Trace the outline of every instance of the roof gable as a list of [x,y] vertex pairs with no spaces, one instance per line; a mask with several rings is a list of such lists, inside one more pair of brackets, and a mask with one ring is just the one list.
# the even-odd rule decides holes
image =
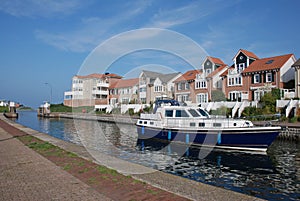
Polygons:
[[235,59],[239,54],[241,52],[245,55],[250,58],[257,59],[259,59],[259,57],[254,54],[254,53],[247,50],[241,49],[240,49],[234,57],[233,60],[235,60]]

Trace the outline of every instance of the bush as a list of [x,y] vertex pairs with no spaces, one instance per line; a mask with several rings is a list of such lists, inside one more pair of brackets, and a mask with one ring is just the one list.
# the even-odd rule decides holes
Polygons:
[[297,121],[297,117],[293,117],[289,119],[289,123],[296,123]]
[[0,112],[2,112],[0,113],[9,112],[9,107],[1,106],[0,107]]

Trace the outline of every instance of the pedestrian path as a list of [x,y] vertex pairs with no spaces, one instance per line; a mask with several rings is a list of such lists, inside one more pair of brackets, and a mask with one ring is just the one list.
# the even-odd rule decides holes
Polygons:
[[26,146],[6,131],[0,127],[0,200],[27,200],[25,201],[34,200],[104,200],[111,200],[93,189],[89,186],[68,173]]

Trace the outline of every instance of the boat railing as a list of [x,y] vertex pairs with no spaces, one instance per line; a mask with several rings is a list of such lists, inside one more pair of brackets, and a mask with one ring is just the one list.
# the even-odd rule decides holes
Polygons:
[[[188,117],[190,118],[167,118],[163,119],[163,125],[174,128],[183,128],[202,127],[214,127],[227,128],[232,127],[232,122],[227,118],[211,118],[207,119],[203,118],[192,118]],[[237,127],[245,127],[244,123],[239,125],[235,126]]]
[[141,119],[145,119],[154,120],[161,119],[161,117],[160,113],[150,114],[146,114],[142,113],[141,115]]

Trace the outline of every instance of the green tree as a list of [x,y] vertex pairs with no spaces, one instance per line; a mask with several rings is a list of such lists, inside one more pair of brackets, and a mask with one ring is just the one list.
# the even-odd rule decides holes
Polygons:
[[213,90],[211,93],[211,101],[226,101],[225,95],[222,91],[218,90]]
[[280,90],[278,89],[272,89],[272,91],[267,93],[261,98],[260,103],[262,105],[262,109],[264,114],[274,114],[276,111],[276,100],[279,99],[280,99]]

